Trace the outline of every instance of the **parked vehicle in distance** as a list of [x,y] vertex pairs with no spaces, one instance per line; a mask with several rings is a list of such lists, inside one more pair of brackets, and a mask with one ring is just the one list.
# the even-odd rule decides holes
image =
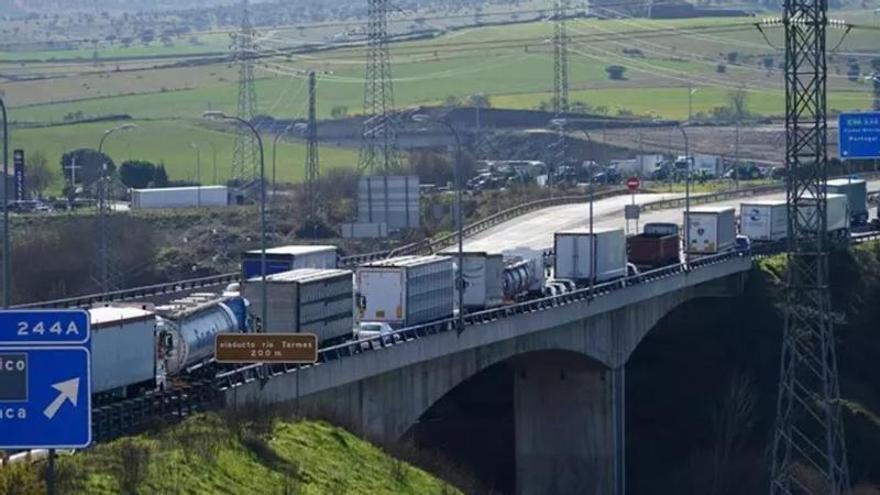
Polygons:
[[680,261],[681,242],[680,241],[679,226],[673,223],[649,223],[644,226],[643,233],[627,238],[628,259],[634,265],[643,269],[650,269],[677,263]]

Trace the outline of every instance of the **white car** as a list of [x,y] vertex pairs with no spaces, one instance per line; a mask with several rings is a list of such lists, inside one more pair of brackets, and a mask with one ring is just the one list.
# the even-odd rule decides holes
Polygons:
[[388,345],[401,340],[397,334],[393,335],[394,331],[392,327],[386,323],[382,322],[361,322],[354,330],[353,336],[355,341],[361,342],[361,349],[368,349],[372,343],[374,345],[379,343],[375,339],[381,336],[381,345]]

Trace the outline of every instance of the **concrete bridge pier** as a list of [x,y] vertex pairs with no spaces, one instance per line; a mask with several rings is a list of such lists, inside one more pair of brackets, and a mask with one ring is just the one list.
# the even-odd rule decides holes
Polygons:
[[588,359],[573,354],[551,353],[517,361],[515,366],[514,395],[516,481],[517,495],[566,495],[570,494],[613,495],[616,475],[615,440],[617,432],[613,400],[615,393],[613,373]]

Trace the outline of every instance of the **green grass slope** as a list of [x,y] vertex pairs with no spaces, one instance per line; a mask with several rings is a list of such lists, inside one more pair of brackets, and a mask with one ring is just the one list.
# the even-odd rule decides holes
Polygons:
[[[293,423],[277,422],[258,433],[249,428],[241,428],[214,415],[206,415],[192,418],[159,434],[122,439],[71,457],[61,457],[59,464],[59,476],[63,493],[96,495],[121,493],[193,495],[232,494],[398,494],[403,495],[456,494],[461,492],[423,471],[387,455],[376,447],[346,431],[323,422],[304,421]],[[9,483],[8,472],[0,471],[0,487]],[[32,484],[35,488],[40,489],[39,482]]]

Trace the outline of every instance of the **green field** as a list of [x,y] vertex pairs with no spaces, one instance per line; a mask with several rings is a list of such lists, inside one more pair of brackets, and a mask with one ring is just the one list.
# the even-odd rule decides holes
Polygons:
[[[105,151],[117,164],[130,159],[141,159],[165,164],[172,180],[197,180],[197,155],[191,144],[196,143],[201,149],[201,171],[202,183],[208,184],[213,183],[213,153],[216,146],[218,161],[217,174],[218,182],[223,183],[230,178],[230,160],[234,145],[234,138],[232,134],[212,130],[203,126],[200,121],[180,120],[162,121],[135,121],[138,128],[122,133],[117,133],[106,141]],[[96,148],[104,130],[113,125],[106,123],[95,123],[36,129],[23,129],[11,133],[11,147],[24,149],[30,153],[40,151],[46,154],[59,182],[61,177],[60,158],[64,151],[80,148]],[[297,182],[304,176],[305,147],[300,143],[288,143],[281,141],[278,146],[277,173],[279,181]],[[332,148],[323,148],[321,157],[323,169],[354,166],[357,162],[357,151]],[[266,159],[267,173],[271,175],[272,153],[272,144],[270,140],[266,144]],[[56,184],[55,191],[61,184]]]
[[[88,495],[130,493],[153,494],[290,494],[313,495],[335,493],[405,495],[455,495],[461,492],[424,471],[387,455],[382,450],[346,431],[322,422],[279,422],[256,427],[256,431],[240,423],[232,425],[215,415],[200,415],[158,433],[129,438],[98,446],[73,456],[62,456],[58,463],[60,493]],[[27,495],[46,493],[46,487],[40,475],[41,464],[19,464],[0,471],[0,492]]]
[[[753,18],[703,19],[669,21],[627,20],[580,20],[569,23],[572,40],[570,69],[571,101],[606,108],[610,116],[626,111],[645,116],[680,119],[688,115],[688,85],[694,85],[693,113],[704,114],[727,104],[731,93],[740,89],[748,94],[748,110],[756,115],[781,115],[783,103],[781,57],[775,47],[783,44],[780,29],[767,31],[772,47],[756,31]],[[65,103],[53,102],[52,79],[6,86],[12,121],[34,123],[62,122],[72,112],[88,117],[126,113],[137,119],[165,119],[145,124],[143,130],[115,140],[108,148],[114,155],[165,162],[175,178],[193,178],[194,165],[189,143],[200,139],[217,140],[227,158],[231,146],[229,137],[200,128],[197,117],[206,110],[236,111],[237,94],[233,68],[225,64],[149,70],[135,73],[118,73],[83,62],[82,73],[71,73],[56,84],[64,84]],[[395,102],[398,107],[438,103],[479,93],[487,94],[494,107],[531,109],[549,101],[552,78],[552,22],[465,29],[434,39],[392,45]],[[359,112],[363,103],[363,48],[350,48],[305,55],[280,56],[260,59],[257,66],[258,113],[281,118],[303,117],[307,100],[304,70],[319,69],[318,116],[327,119],[334,108],[344,107],[351,113]],[[869,54],[880,44],[880,31],[854,29],[830,58],[829,107],[838,110],[867,109],[871,104],[870,87],[861,80],[854,82],[845,77],[849,57],[860,52],[863,72],[870,70]],[[101,126],[87,125],[17,131],[13,138],[21,146],[56,156],[69,147],[89,145],[99,137]],[[301,177],[301,146],[285,147],[283,178],[290,181]],[[322,158],[328,167],[354,164],[354,152],[325,148]],[[626,67],[625,81],[610,81],[605,67],[614,64]],[[62,70],[43,64],[15,66],[17,73]],[[834,14],[858,22],[864,17],[864,11]],[[836,45],[843,33],[830,30],[829,45]],[[774,58],[771,70],[762,65],[764,56]],[[730,52],[736,52],[736,65],[725,62]],[[681,31],[709,26],[713,31]],[[150,47],[149,55],[163,54],[157,47]],[[717,72],[718,63],[726,63],[726,72]],[[184,47],[168,48],[168,53],[179,53]],[[15,104],[17,99],[35,104]]]

